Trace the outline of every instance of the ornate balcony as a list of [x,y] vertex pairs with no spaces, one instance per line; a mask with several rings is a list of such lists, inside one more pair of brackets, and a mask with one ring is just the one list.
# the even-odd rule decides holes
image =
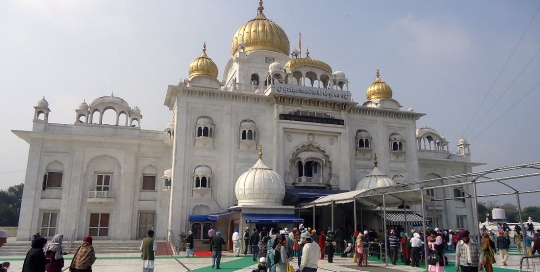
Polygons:
[[97,202],[101,203],[106,202],[114,203],[115,202],[114,193],[113,191],[89,191],[87,202]]
[[303,177],[298,177],[293,184],[294,187],[328,187],[329,185],[324,182],[323,178],[317,177],[311,177],[301,176]]

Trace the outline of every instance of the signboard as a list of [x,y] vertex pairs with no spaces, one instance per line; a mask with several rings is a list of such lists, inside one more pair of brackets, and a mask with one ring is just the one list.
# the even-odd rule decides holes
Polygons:
[[349,91],[345,91],[329,89],[313,87],[285,84],[279,83],[275,83],[272,93],[289,95],[308,98],[313,98],[344,102],[347,101],[351,101],[351,94]]

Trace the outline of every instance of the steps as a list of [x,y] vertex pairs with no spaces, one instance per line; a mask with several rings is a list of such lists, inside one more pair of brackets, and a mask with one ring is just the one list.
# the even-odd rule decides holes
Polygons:
[[[113,253],[140,253],[141,240],[129,240],[125,241],[121,240],[94,240],[93,245],[96,255],[108,254]],[[8,243],[4,244],[0,249],[0,256],[22,256],[24,257],[31,247],[31,241],[12,241],[8,240]],[[74,253],[82,242],[83,241],[74,241],[71,246],[71,249],[69,249],[69,242],[65,241],[63,244],[65,251],[69,251],[70,253]],[[165,241],[160,241],[159,244],[160,244]],[[164,248],[165,245],[161,246]],[[69,259],[70,255],[67,256]]]

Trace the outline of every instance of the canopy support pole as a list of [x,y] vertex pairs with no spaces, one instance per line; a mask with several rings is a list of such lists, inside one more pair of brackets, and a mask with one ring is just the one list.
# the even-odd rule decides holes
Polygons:
[[409,233],[408,226],[407,215],[407,211],[405,202],[403,202],[404,212],[405,228],[405,234],[408,235]]
[[[478,203],[477,188],[476,181],[473,181],[474,202],[473,211],[473,222],[479,222],[478,213],[477,214],[478,208]],[[476,235],[477,240],[477,244],[480,245],[481,244],[480,239],[481,235],[480,234],[480,227],[478,223],[474,224],[476,225],[477,237]]]
[[312,216],[313,228],[312,226],[313,230],[316,230],[316,226],[315,221],[316,217],[315,212],[316,214],[316,207],[317,206],[313,205],[313,212]]
[[357,211],[356,204],[356,200],[355,198],[353,202],[354,216],[354,226],[353,230],[357,230]]
[[331,206],[331,228],[332,232],[334,232],[335,234],[334,227],[334,201],[332,201]]
[[[427,241],[426,230],[426,215],[424,199],[424,189],[422,188],[420,188],[421,196],[422,215],[423,226],[422,229],[424,233],[424,240]],[[427,257],[428,247],[428,243],[425,243],[424,241],[424,255],[425,259]],[[426,259],[425,264],[425,268],[428,269],[428,264]]]
[[387,235],[386,210],[385,199],[385,195],[383,192],[382,196],[383,206],[383,217],[384,235],[384,240],[383,240],[385,244],[385,263],[387,267],[388,265],[388,251],[389,249],[387,245]]

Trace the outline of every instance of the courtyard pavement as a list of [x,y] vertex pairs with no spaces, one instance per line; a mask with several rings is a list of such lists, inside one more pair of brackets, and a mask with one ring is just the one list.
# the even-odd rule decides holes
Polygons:
[[[352,258],[347,258],[335,257],[334,263],[330,263],[326,260],[320,260],[318,271],[327,272],[338,271],[342,272],[353,271],[386,272],[402,271],[413,272],[425,271],[424,267],[416,268],[400,264],[387,266],[382,262],[371,256],[368,267],[357,267],[353,262]],[[155,262],[155,272],[184,271],[195,271],[199,272],[212,271],[211,265],[212,259],[207,257],[193,257],[187,258],[183,256],[158,256]],[[141,271],[142,266],[139,253],[131,253],[117,254],[102,254],[97,256],[97,260],[93,267],[93,272],[112,272],[135,271]],[[231,256],[233,255],[225,251],[225,255],[222,259],[221,271],[251,271],[258,265],[252,259],[250,255],[238,257]],[[495,265],[495,271],[499,272],[514,271],[519,270],[519,261],[522,256],[511,254],[507,266],[503,268],[499,256]],[[0,249],[0,261],[11,261],[11,268],[7,271],[21,271],[25,256],[2,256],[2,249]],[[540,271],[540,261],[531,262],[530,269],[525,271]],[[451,262],[449,266],[445,267],[445,271],[455,271],[454,264]],[[71,260],[68,255],[66,258],[66,266],[68,266]],[[453,254],[447,254],[449,261],[453,261]],[[297,269],[296,258],[293,262],[293,266]]]

